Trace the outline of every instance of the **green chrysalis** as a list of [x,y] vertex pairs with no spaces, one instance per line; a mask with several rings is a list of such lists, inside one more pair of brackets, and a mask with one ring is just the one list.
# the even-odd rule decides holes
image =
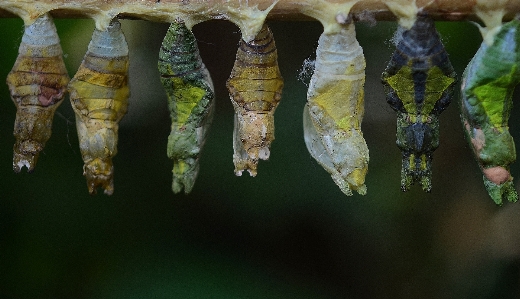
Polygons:
[[161,81],[167,93],[170,113],[172,123],[167,148],[168,157],[174,160],[172,189],[175,194],[183,190],[187,194],[192,190],[199,170],[199,156],[206,138],[213,115],[215,98],[213,84],[208,71],[200,58],[196,40],[193,34],[182,21],[176,21],[170,25],[162,44],[159,54],[158,68],[161,75]]
[[515,87],[520,81],[520,21],[515,19],[501,27],[490,46],[483,42],[478,51],[465,70],[461,87],[461,115],[466,134],[483,174],[484,184],[489,194],[496,204],[501,205],[504,200],[515,202],[519,199],[513,184],[513,179],[509,171],[509,167],[516,159],[516,153],[513,139],[509,132],[508,121],[512,104],[512,95]]

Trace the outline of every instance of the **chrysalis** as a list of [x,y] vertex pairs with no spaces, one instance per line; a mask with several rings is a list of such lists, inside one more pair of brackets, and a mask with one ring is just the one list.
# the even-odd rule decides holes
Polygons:
[[180,193],[184,187],[185,194],[189,193],[192,189],[199,171],[199,155],[204,144],[214,111],[214,90],[212,81],[209,73],[201,59],[195,37],[183,22],[173,22],[169,28],[160,49],[158,66],[161,77],[161,81],[167,93],[170,113],[172,123],[168,143],[167,151],[168,157],[174,160],[172,189],[174,193]]
[[55,111],[62,101],[69,79],[62,56],[62,51],[57,33],[52,18],[48,13],[37,19],[32,25],[26,27],[19,50],[19,54],[13,68],[7,77],[7,82],[13,101],[17,108],[14,130],[15,141],[13,159],[13,168],[15,172],[20,172],[25,165],[29,172],[33,171],[39,155],[50,137],[53,118]]
[[307,104],[304,109],[303,117],[305,142],[308,150],[314,159],[331,174],[334,181],[346,195],[352,196],[352,189],[363,195],[366,194],[365,177],[368,170],[369,152],[361,130],[361,124],[364,112],[365,60],[362,49],[356,38],[354,23],[346,25],[339,33],[327,34],[323,33],[320,37],[316,53],[315,69],[307,93]]
[[520,81],[520,21],[516,19],[502,26],[490,47],[484,42],[465,70],[461,87],[462,100],[461,105],[463,125],[477,160],[483,173],[484,184],[491,198],[500,206],[505,199],[515,203],[518,198],[509,170],[510,166],[516,159],[516,153],[513,139],[509,132],[508,121],[512,104],[512,95],[515,87]]
[[273,36],[269,28],[265,24],[252,42],[240,41],[235,63],[227,83],[227,87],[235,110],[235,115],[233,140],[235,173],[240,176],[245,169],[252,176],[256,176],[258,159],[268,160],[270,153],[270,145],[274,139],[274,112],[281,98],[281,93],[283,86],[283,79],[280,73],[277,60],[277,52]]
[[397,113],[397,145],[402,153],[401,189],[406,192],[414,182],[419,181],[424,191],[431,192],[431,165],[433,152],[439,145],[439,114],[449,105],[453,93],[456,76],[432,19],[419,15],[411,30],[400,28],[402,36],[398,43],[395,51],[382,77],[383,82],[387,96],[387,101]]
[[113,20],[105,31],[95,30],[83,61],[74,77],[69,84],[69,89],[72,106],[76,114],[76,122],[81,151],[84,162],[84,175],[86,176],[89,192],[94,195],[98,186],[104,188],[104,193],[110,196],[113,192],[113,171],[112,158],[117,154],[118,123],[127,111],[129,93],[128,80],[128,46],[121,30],[121,25],[117,20]]

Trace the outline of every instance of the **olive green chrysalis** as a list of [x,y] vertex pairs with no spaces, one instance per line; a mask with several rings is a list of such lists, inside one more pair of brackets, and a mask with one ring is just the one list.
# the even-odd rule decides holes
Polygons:
[[214,111],[214,102],[215,98],[213,84],[208,71],[201,59],[195,37],[182,21],[178,21],[171,24],[163,41],[159,54],[158,68],[161,75],[160,79],[167,94],[171,121],[171,131],[168,138],[167,153],[168,157],[173,160],[173,176],[172,189],[174,193],[180,193],[183,189],[186,194],[192,190],[199,171],[199,159],[212,119]]

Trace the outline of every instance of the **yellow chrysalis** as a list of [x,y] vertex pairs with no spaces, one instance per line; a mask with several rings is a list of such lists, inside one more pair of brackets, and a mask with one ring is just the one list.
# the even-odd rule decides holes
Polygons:
[[245,169],[254,177],[257,172],[258,159],[268,160],[270,153],[270,145],[274,139],[274,112],[281,98],[281,93],[283,86],[283,80],[277,63],[277,52],[273,36],[266,24],[251,42],[240,41],[235,63],[227,83],[228,88],[235,111],[235,126],[233,140],[235,173],[240,176]]
[[105,31],[95,30],[83,61],[76,74],[69,84],[70,99],[76,115],[76,122],[82,156],[84,161],[84,175],[86,176],[89,192],[94,195],[98,186],[104,188],[104,193],[110,196],[113,192],[113,171],[112,158],[117,154],[118,128],[118,123],[127,111],[129,93],[128,80],[128,46],[121,30],[121,25],[117,20],[113,20]]
[[25,165],[29,172],[33,171],[39,155],[51,135],[51,130],[54,113],[62,101],[69,79],[62,56],[62,51],[59,38],[52,17],[48,14],[44,14],[31,25],[26,27],[19,50],[19,54],[13,68],[7,77],[7,82],[13,101],[17,108],[14,132],[16,139],[13,156],[13,168],[15,172],[20,172]]

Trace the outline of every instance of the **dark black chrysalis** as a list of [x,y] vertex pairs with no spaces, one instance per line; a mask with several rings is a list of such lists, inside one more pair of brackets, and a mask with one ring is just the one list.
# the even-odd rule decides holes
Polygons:
[[428,192],[431,190],[431,165],[433,152],[439,145],[439,115],[450,103],[456,79],[456,75],[435,27],[434,21],[429,17],[419,15],[413,27],[408,30],[402,29],[402,37],[398,42],[396,49],[387,67],[382,76],[382,80],[387,96],[387,101],[397,113],[397,145],[402,152],[401,189],[406,192],[414,182],[420,182],[423,189]]

